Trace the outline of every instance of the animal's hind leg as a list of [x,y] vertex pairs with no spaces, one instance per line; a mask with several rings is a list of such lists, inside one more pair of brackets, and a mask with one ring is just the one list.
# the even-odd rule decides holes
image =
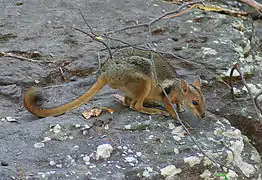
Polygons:
[[169,113],[165,111],[159,109],[153,108],[147,108],[143,106],[144,101],[150,92],[151,90],[151,79],[147,79],[145,80],[141,80],[139,88],[135,93],[134,91],[135,97],[133,97],[131,102],[130,104],[130,108],[131,108],[142,113],[149,114],[161,114],[167,116],[169,115]]
[[130,106],[132,101],[132,98],[131,98],[127,96],[124,97],[124,103],[123,101],[124,106]]

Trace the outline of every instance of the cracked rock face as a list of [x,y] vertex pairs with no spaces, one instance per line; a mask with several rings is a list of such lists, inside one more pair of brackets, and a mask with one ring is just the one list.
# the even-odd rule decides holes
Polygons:
[[[21,55],[39,62],[0,56],[0,162],[0,177],[8,179],[71,179],[202,179],[214,178],[216,168],[210,160],[204,156],[178,122],[169,117],[147,115],[135,112],[124,106],[112,96],[119,91],[106,87],[88,103],[79,108],[60,116],[37,119],[23,108],[23,93],[30,86],[44,87],[43,92],[44,107],[54,107],[70,101],[87,91],[97,78],[92,73],[98,69],[97,51],[102,58],[107,55],[103,45],[91,40],[85,35],[73,30],[72,26],[88,31],[78,11],[79,8],[95,32],[103,33],[139,23],[147,22],[165,12],[174,10],[177,6],[158,1],[118,1],[114,0],[104,1],[56,1],[47,0],[42,2],[25,0],[21,5],[7,0],[3,0],[0,9],[0,51]],[[152,27],[154,32],[152,38],[155,48],[160,51],[171,52],[200,64],[209,70],[207,71],[178,59],[167,57],[171,65],[175,66],[178,76],[192,83],[196,76],[201,76],[207,101],[207,116],[199,121],[188,111],[180,114],[182,120],[193,128],[190,132],[197,143],[209,157],[232,169],[222,172],[230,179],[259,179],[262,171],[260,154],[262,150],[262,141],[257,141],[253,146],[245,135],[246,129],[254,131],[254,136],[250,136],[252,141],[261,135],[260,126],[251,126],[256,118],[252,104],[248,101],[232,102],[229,89],[218,83],[209,71],[227,80],[229,71],[234,62],[241,62],[248,82],[256,93],[260,88],[262,59],[258,51],[251,57],[252,47],[252,21],[211,12],[204,13],[198,9],[177,18],[160,21]],[[132,44],[146,45],[148,38],[147,31],[142,28],[111,35]],[[97,117],[86,119],[80,113],[95,106],[113,108],[115,113],[104,111]],[[112,47],[124,45],[118,42],[108,42]],[[236,90],[244,90],[242,85],[236,81]],[[37,57],[33,56],[35,51],[39,52]],[[243,119],[246,124],[239,125]],[[248,97],[246,92],[240,95]]]

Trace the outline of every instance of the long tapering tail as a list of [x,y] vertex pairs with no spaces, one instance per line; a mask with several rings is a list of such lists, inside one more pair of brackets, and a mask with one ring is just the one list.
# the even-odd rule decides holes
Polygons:
[[86,103],[96,94],[105,86],[107,82],[105,77],[101,76],[97,79],[97,80],[87,92],[76,99],[70,102],[60,106],[54,108],[50,108],[44,109],[37,105],[37,100],[38,98],[36,90],[33,88],[31,88],[25,93],[24,98],[24,105],[27,109],[30,112],[38,117],[57,116],[62,114],[73,109],[77,108]]

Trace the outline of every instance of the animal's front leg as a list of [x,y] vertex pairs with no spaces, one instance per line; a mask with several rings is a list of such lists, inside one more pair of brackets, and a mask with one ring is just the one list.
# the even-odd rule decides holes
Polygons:
[[177,112],[180,113],[184,112],[185,111],[183,107],[182,103],[176,103],[177,107]]
[[151,115],[157,114],[161,114],[167,116],[169,116],[169,113],[165,111],[159,109],[153,108],[147,108],[143,106],[144,102],[146,98],[150,92],[151,88],[151,79],[146,79],[148,80],[141,80],[139,88],[134,94],[135,94],[135,96],[132,100],[130,104],[130,108],[131,108],[137,111],[147,114],[153,114]]

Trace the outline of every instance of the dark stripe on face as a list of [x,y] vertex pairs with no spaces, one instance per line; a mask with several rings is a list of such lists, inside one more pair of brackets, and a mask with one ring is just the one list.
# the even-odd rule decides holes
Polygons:
[[[193,85],[191,85],[198,93],[199,94],[200,94],[202,98],[204,97],[202,91],[200,89]],[[202,101],[204,101],[203,98]]]
[[[172,90],[172,86],[167,86],[169,87],[165,87],[164,90],[168,96],[170,94]],[[163,91],[162,93],[163,99],[165,96],[164,92]]]

